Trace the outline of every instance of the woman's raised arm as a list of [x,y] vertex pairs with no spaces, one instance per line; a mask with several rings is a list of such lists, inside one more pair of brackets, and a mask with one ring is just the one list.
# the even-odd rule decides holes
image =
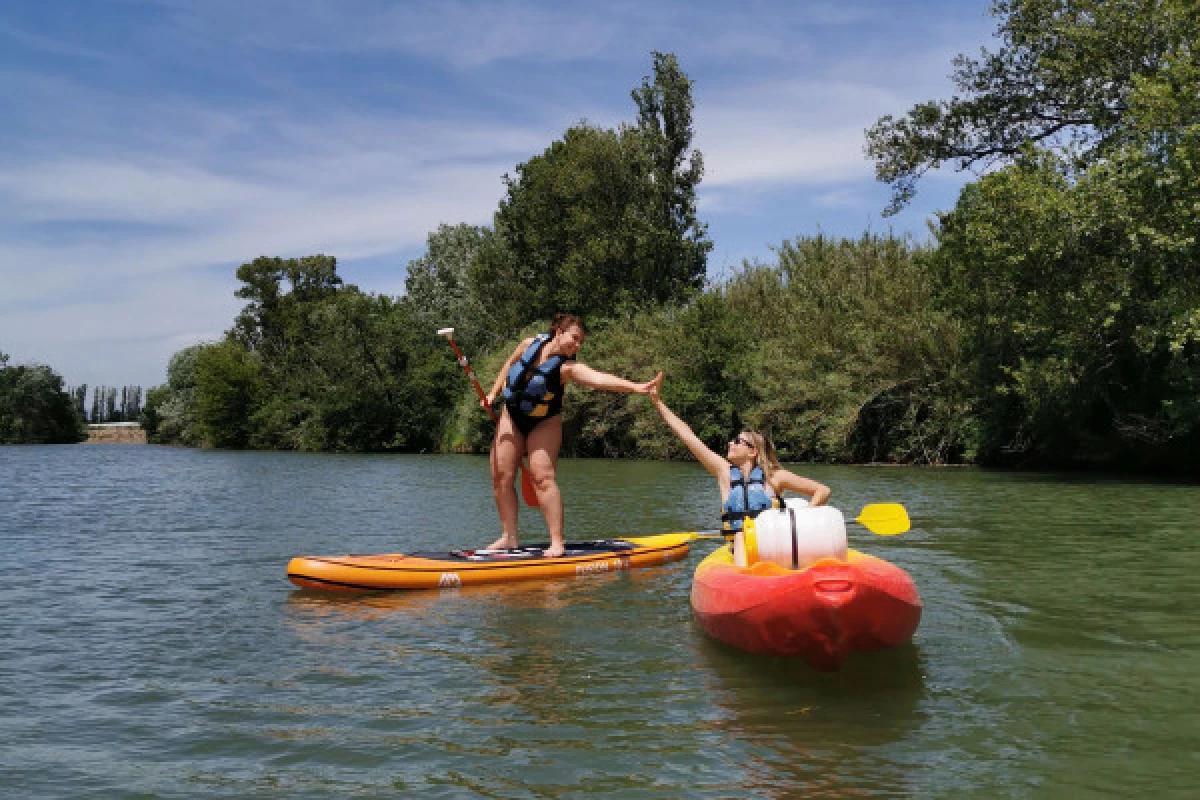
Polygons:
[[589,388],[613,392],[647,394],[661,383],[663,376],[661,371],[652,380],[642,383],[636,383],[620,377],[594,369],[580,362],[566,362],[561,369],[561,374],[564,382],[574,382]]
[[695,435],[690,426],[677,417],[659,396],[657,385],[649,394],[656,409],[668,426],[685,445],[710,474],[720,481],[728,477],[730,469],[729,462],[723,457],[711,450]]

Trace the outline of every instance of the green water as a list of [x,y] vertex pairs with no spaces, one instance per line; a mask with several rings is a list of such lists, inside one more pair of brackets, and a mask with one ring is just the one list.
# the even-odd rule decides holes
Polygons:
[[[6,797],[702,797],[1191,797],[1200,783],[1200,642],[1196,612],[1200,489],[1189,485],[1095,477],[898,468],[799,468],[834,488],[833,504],[849,512],[868,502],[903,501],[915,521],[911,533],[887,538],[852,529],[852,545],[899,564],[912,574],[926,606],[913,646],[852,659],[840,673],[820,674],[799,663],[745,655],[707,640],[692,622],[688,600],[692,569],[713,542],[667,568],[504,587],[344,597],[297,591],[284,578],[291,555],[418,550],[487,544],[496,534],[485,459],[470,457],[360,457],[205,452],[134,446],[0,447],[0,538],[9,562],[0,590],[0,782]],[[560,467],[570,539],[712,527],[717,497],[710,478],[695,464],[565,460]],[[527,542],[545,536],[536,516],[524,511]]]

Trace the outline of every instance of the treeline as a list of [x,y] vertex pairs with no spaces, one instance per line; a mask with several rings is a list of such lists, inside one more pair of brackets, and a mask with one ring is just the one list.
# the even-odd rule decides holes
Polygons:
[[139,386],[109,387],[104,386],[94,387],[89,411],[87,406],[88,386],[85,384],[68,389],[68,393],[78,413],[91,423],[140,422],[142,410],[143,389]]
[[[712,286],[686,303],[655,307],[635,314],[604,319],[589,335],[581,357],[597,368],[642,380],[664,370],[663,398],[712,446],[719,448],[744,425],[769,432],[784,460],[836,462],[959,463],[973,458],[974,430],[969,417],[961,323],[936,303],[929,267],[932,250],[893,236],[867,235],[857,240],[805,237],[780,244],[776,263],[747,265],[723,285]],[[578,456],[687,457],[686,451],[644,399],[572,388],[564,410],[564,453]],[[492,426],[467,393],[462,391],[443,446],[447,449],[480,449],[486,446]],[[508,342],[475,365],[486,381],[493,378],[515,342]]]
[[[483,380],[489,382],[520,337],[540,328],[556,308],[583,312],[591,330],[582,357],[599,368],[642,380],[664,368],[664,396],[706,441],[717,446],[742,424],[770,431],[785,459],[842,462],[950,463],[1200,471],[1200,280],[1196,220],[1200,205],[1200,67],[1192,54],[1200,33],[1195,6],[1182,0],[1079,0],[1073,3],[996,2],[1001,51],[956,62],[959,96],[916,106],[904,119],[886,117],[868,132],[868,151],[901,207],[927,170],[945,163],[991,168],[936,220],[928,245],[880,234],[849,240],[807,235],[780,244],[770,263],[748,264],[721,285],[704,285],[708,235],[695,213],[695,190],[704,169],[692,141],[690,83],[671,56],[655,55],[654,74],[632,93],[638,120],[613,131],[580,124],[506,178],[507,191],[490,227],[444,226],[430,234],[426,254],[408,265],[407,295],[396,300],[342,285],[333,258],[259,259],[238,268],[247,305],[223,341],[184,350],[171,363],[168,385],[150,391],[145,416],[155,439],[194,445],[342,450],[486,449],[491,427],[435,330],[452,324]],[[573,390],[565,412],[565,451],[575,455],[669,457],[683,453],[642,398]]]
[[428,450],[436,446],[445,412],[462,385],[456,379],[457,366],[439,347],[408,301],[373,295],[341,283],[333,257],[315,256],[298,259],[260,258],[241,267],[237,274],[246,284],[238,294],[250,301],[225,340],[184,349],[170,360],[167,384],[149,390],[142,422],[151,441],[198,446],[336,451]]
[[10,366],[8,355],[0,351],[0,444],[50,444],[79,442],[87,438],[85,423],[72,398],[64,389],[63,379],[48,366],[38,364]]
[[63,380],[51,367],[39,364],[9,366],[10,356],[0,351],[0,444],[35,444],[72,443],[86,440],[86,423],[123,422],[139,422],[142,416],[142,388],[138,386],[112,387],[94,387],[89,415],[87,409],[88,385],[65,388]]
[[907,202],[925,171],[944,164],[991,170],[964,189],[954,209],[939,216],[932,270],[938,286],[937,302],[963,323],[977,458],[984,463],[1200,471],[1200,57],[1200,6],[1193,0],[1074,0],[1070,3],[1010,0],[993,3],[1002,47],[977,59],[958,58],[954,78],[960,92],[951,100],[919,104],[900,119],[886,117],[867,133],[879,177],[893,185],[895,207]]

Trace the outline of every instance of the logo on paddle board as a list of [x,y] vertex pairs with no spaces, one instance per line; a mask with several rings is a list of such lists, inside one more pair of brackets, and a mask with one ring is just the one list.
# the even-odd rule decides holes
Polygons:
[[439,588],[458,588],[462,586],[462,582],[458,573],[449,572],[441,574],[438,583]]
[[603,573],[611,571],[617,571],[630,568],[630,561],[627,557],[622,559],[615,559],[608,561],[593,562],[576,565],[575,572],[577,576]]

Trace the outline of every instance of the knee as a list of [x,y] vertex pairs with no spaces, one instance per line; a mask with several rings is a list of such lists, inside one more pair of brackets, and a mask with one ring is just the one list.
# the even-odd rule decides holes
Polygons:
[[516,475],[516,470],[504,467],[497,467],[493,472],[493,486],[496,491],[511,489],[514,483]]
[[556,477],[553,469],[531,469],[530,472],[533,484],[539,494],[556,488]]

